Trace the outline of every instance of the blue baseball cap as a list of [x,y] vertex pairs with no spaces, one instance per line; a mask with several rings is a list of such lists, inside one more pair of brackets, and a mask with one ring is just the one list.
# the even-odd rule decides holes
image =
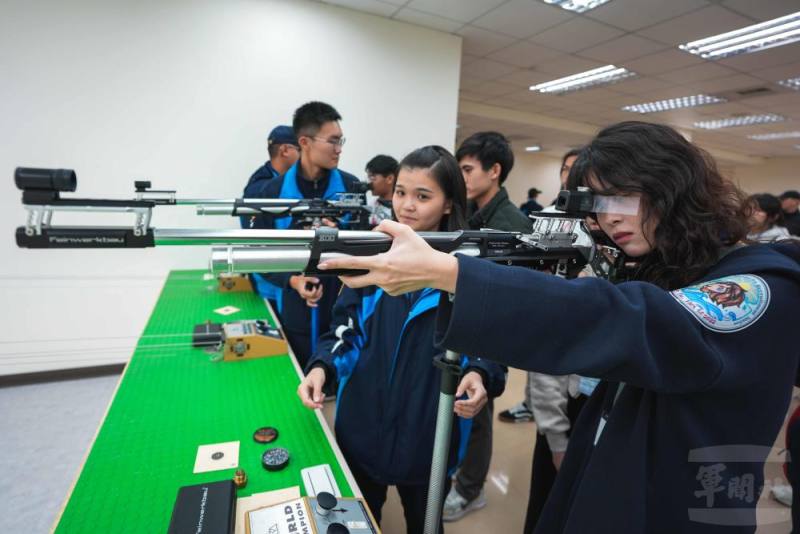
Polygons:
[[292,127],[285,125],[279,125],[270,132],[268,139],[268,145],[290,144],[297,146],[298,142]]

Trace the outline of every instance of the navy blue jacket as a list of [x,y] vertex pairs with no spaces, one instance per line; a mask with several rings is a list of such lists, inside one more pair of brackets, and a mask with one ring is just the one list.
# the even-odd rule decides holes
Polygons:
[[[355,462],[371,479],[384,484],[426,485],[429,478],[442,371],[432,365],[433,357],[441,353],[434,345],[435,313],[439,300],[439,292],[430,288],[394,298],[375,286],[359,290],[344,288],[336,304],[330,332],[322,337],[308,368],[321,365],[326,369],[326,389],[338,388],[335,435],[349,462]],[[505,373],[495,364],[482,360],[464,358],[462,365],[481,374],[488,393],[493,396],[501,394],[505,385]],[[455,416],[449,461],[452,468],[457,463],[460,430]]]
[[[327,331],[330,323],[330,314],[341,285],[336,277],[322,277],[323,295],[316,308],[309,308],[297,292],[289,287],[290,274],[267,274],[255,277],[259,293],[276,303],[283,327],[296,334],[312,336],[312,346],[317,337]],[[284,198],[289,199],[312,198],[330,199],[343,192],[354,192],[358,181],[357,177],[334,168],[325,176],[314,182],[303,179],[299,160],[287,173],[266,183],[260,194],[260,198]],[[264,215],[262,219],[263,228],[292,229],[299,228],[299,222],[291,217],[279,217]]]
[[247,184],[244,189],[243,198],[258,198],[262,190],[269,181],[280,176],[280,173],[271,165],[271,161],[268,161],[256,170],[249,179]]
[[573,373],[604,379],[583,409],[571,436],[566,457],[537,528],[537,533],[662,533],[754,532],[755,507],[763,480],[763,464],[781,426],[789,403],[798,362],[796,310],[800,300],[800,248],[785,246],[749,246],[731,252],[692,286],[670,292],[640,281],[614,285],[597,278],[564,280],[531,270],[498,266],[482,260],[459,257],[459,271],[454,302],[443,299],[438,312],[437,341],[443,347],[502,362],[510,366],[556,375]]

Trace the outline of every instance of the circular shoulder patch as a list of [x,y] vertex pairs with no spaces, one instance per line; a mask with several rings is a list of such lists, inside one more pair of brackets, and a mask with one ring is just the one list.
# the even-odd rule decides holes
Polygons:
[[673,291],[670,294],[704,326],[712,331],[727,333],[742,330],[757,321],[764,313],[770,303],[770,292],[768,284],[759,276],[744,274],[724,277]]

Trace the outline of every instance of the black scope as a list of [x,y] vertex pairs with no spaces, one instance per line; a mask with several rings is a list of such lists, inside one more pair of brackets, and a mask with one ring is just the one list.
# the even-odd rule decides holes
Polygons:
[[569,214],[584,216],[591,214],[593,210],[594,196],[592,192],[587,190],[585,191],[581,190],[577,191],[565,190],[561,190],[558,195],[555,205],[556,209],[560,210]]
[[23,191],[33,190],[46,191],[56,191],[75,192],[77,185],[77,180],[75,171],[70,169],[47,169],[16,167],[14,178],[16,186]]
[[360,181],[356,184],[355,184],[353,192],[359,194],[364,194],[368,191],[372,191],[373,186],[372,182],[366,182]]

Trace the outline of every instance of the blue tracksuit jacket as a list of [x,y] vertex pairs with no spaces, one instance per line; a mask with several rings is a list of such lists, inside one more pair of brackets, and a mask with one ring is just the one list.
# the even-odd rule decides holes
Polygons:
[[[338,391],[335,429],[337,440],[349,462],[356,462],[359,468],[375,481],[389,485],[426,485],[429,479],[441,377],[441,371],[432,365],[433,357],[442,352],[434,347],[435,312],[439,301],[439,291],[427,289],[394,298],[375,287],[356,290],[344,288],[336,304],[331,330],[321,340],[308,368],[321,364],[326,370],[327,388],[336,387]],[[502,393],[505,385],[505,374],[499,366],[488,361],[466,358],[462,365],[481,374],[488,393],[494,397]],[[452,468],[457,461],[459,444],[459,425],[455,423],[449,460]]]
[[640,281],[614,285],[594,277],[566,281],[534,271],[497,265],[461,256],[454,303],[444,297],[438,311],[437,340],[443,347],[492,359],[515,367],[557,375],[574,373],[603,379],[583,410],[574,429],[562,467],[537,529],[536,533],[749,533],[755,530],[755,506],[763,481],[762,466],[786,415],[798,364],[797,311],[800,303],[800,250],[796,244],[748,246],[731,252],[691,286],[670,292]]
[[[318,336],[327,331],[330,323],[330,314],[341,285],[336,277],[322,277],[323,296],[316,308],[309,308],[299,294],[288,286],[290,275],[282,273],[255,276],[257,290],[260,294],[276,303],[283,327],[295,335],[300,335],[311,339],[312,350]],[[328,175],[315,182],[308,181],[299,176],[301,169],[299,160],[283,177],[273,179],[266,183],[259,196],[263,198],[279,198],[292,199],[311,198],[334,199],[338,193],[353,192],[358,181],[355,176],[336,169],[331,170]],[[298,222],[290,216],[282,217],[264,215],[261,219],[263,228],[290,229],[299,228]]]

